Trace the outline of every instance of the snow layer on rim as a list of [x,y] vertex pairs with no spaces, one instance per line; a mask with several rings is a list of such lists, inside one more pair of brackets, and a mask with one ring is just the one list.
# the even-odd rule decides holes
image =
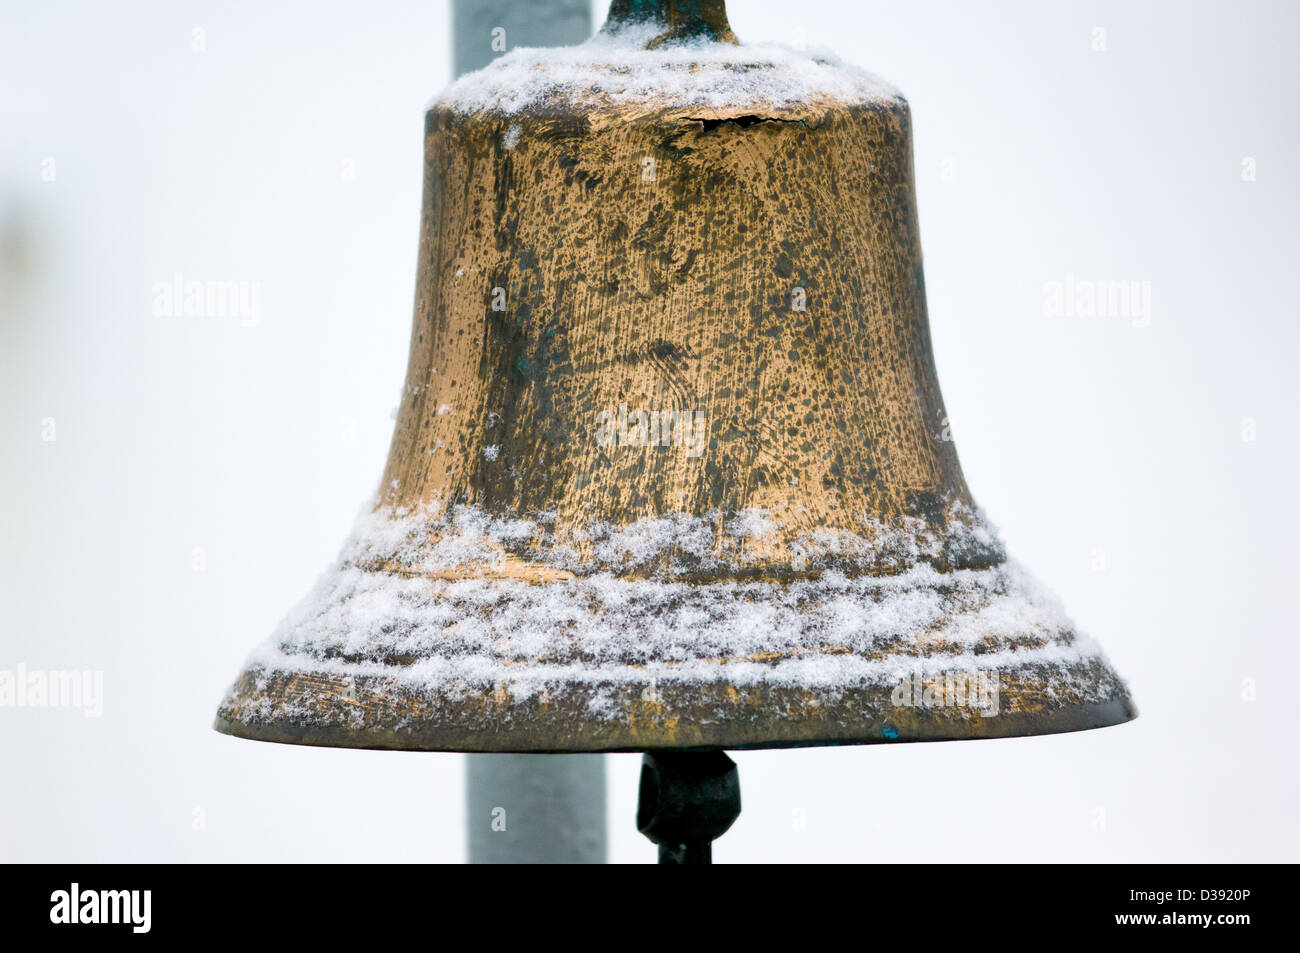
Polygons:
[[852,530],[817,529],[790,536],[779,515],[758,507],[731,513],[712,512],[701,515],[671,512],[620,525],[591,521],[577,527],[557,528],[556,514],[543,512],[511,517],[495,516],[474,505],[445,506],[437,501],[415,508],[380,506],[360,514],[341,558],[361,566],[394,568],[421,575],[474,566],[500,566],[509,553],[536,565],[582,574],[629,571],[652,565],[670,577],[700,571],[742,570],[763,563],[762,553],[776,542],[788,548],[793,571],[829,569],[905,569],[919,563],[941,561],[954,566],[1000,562],[1006,555],[996,532],[981,512],[957,500],[948,505],[940,526],[912,516],[888,522],[864,515],[856,519]]
[[857,685],[893,683],[910,673],[988,672],[1032,666],[1068,683],[1078,668],[1102,657],[1095,642],[1076,633],[1056,600],[1017,564],[941,573],[926,565],[896,576],[848,578],[835,574],[790,583],[730,582],[696,585],[601,575],[542,584],[506,579],[441,580],[371,572],[343,563],[331,570],[248,662],[266,675],[298,672],[384,678],[393,685],[422,694],[457,697],[507,684],[514,697],[563,692],[567,686],[651,685],[669,682],[791,686],[830,693]]
[[[763,541],[781,532],[781,523],[763,509],[695,517],[676,513],[621,526],[587,524],[582,558],[565,547],[553,513],[505,519],[476,507],[431,505],[413,511],[379,507],[363,512],[338,562],[250,658],[247,667],[261,677],[307,674],[369,679],[428,698],[459,698],[507,687],[513,699],[580,691],[595,703],[626,686],[731,684],[798,688],[831,697],[857,686],[895,684],[908,675],[1028,671],[1052,685],[1105,694],[1110,684],[1083,673],[1105,660],[1095,642],[1077,633],[1056,599],[1016,563],[1001,561],[1001,544],[979,514],[960,503],[949,507],[943,538],[920,519],[887,525],[875,520],[873,535],[820,532],[821,554],[857,553],[869,561],[887,555],[902,567],[884,575],[823,569],[804,578],[687,582],[671,571],[684,553],[691,566],[716,557],[720,543]],[[546,580],[493,573],[509,550],[530,562],[580,568],[579,574]],[[999,553],[999,560],[979,568],[949,569],[954,537],[960,549]],[[639,579],[625,572],[667,555],[670,570]],[[822,558],[808,548],[808,563]]]
[[486,111],[505,116],[549,106],[643,106],[653,108],[699,106],[730,110],[775,109],[827,99],[851,103],[903,104],[902,93],[874,75],[840,61],[832,52],[821,50],[802,52],[772,44],[738,45],[705,41],[671,44],[647,51],[644,46],[662,28],[644,24],[612,34],[600,33],[581,45],[557,48],[516,48],[480,70],[464,75],[428,104],[466,114]]

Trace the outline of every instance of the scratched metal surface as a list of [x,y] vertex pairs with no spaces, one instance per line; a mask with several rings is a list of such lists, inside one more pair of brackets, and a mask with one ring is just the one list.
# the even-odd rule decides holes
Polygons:
[[[596,520],[619,524],[661,512],[766,509],[783,524],[767,558],[774,572],[789,564],[789,541],[816,528],[855,531],[859,513],[939,519],[950,502],[972,503],[945,427],[926,320],[907,109],[827,104],[783,111],[775,121],[704,128],[703,117],[676,111],[465,120],[437,110],[429,114],[426,206],[410,367],[389,462],[381,483],[386,504],[405,507],[436,499],[474,502],[499,513],[555,511],[560,527]],[[596,414],[622,406],[706,410],[709,426],[708,450],[694,460],[675,447],[633,453],[596,445]],[[505,311],[489,307],[494,288],[504,289]],[[501,144],[515,124],[524,128],[512,149]],[[654,179],[645,182],[646,156],[654,160]]]

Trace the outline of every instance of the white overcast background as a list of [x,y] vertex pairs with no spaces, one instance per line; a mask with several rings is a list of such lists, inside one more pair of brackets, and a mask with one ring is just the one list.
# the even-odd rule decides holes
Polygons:
[[[36,861],[463,860],[463,756],[296,748],[234,740],[209,729],[217,702],[243,661],[332,559],[381,472],[405,369],[419,222],[423,105],[452,75],[446,2],[1,2],[0,19],[0,668],[102,670],[103,716],[56,709],[0,708],[0,859]],[[790,43],[797,32],[898,85],[912,103],[929,310],[940,379],[968,484],[1018,557],[1050,586],[1128,680],[1142,716],[1121,728],[1034,739],[738,753],[745,812],[715,847],[716,861],[1294,861],[1298,859],[1296,726],[1297,616],[1297,223],[1300,219],[1300,6],[1285,2],[731,2],[731,21],[740,38]],[[261,321],[154,316],[151,288],[173,277],[260,282]],[[1045,315],[1044,283],[1078,279],[1150,281],[1151,321]],[[648,863],[655,851],[634,829],[638,756],[609,758],[610,860]]]

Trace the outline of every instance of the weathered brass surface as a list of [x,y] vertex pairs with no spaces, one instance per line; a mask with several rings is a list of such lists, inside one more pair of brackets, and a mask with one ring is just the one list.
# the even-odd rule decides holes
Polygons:
[[[801,577],[794,540],[817,530],[857,530],[863,514],[887,522],[913,517],[942,536],[956,504],[973,505],[947,427],[930,345],[913,172],[910,113],[905,103],[848,104],[829,100],[764,111],[689,108],[562,110],[506,116],[431,110],[426,119],[424,196],[415,310],[406,383],[380,496],[381,506],[416,507],[433,501],[470,503],[501,517],[549,511],[559,529],[577,530],[592,520],[621,525],[669,512],[730,515],[753,507],[773,513],[781,529],[749,545],[743,571],[713,568],[691,577],[695,582]],[[1136,714],[1119,678],[1100,660],[1062,680],[1050,670],[1019,669],[1001,682],[1001,712],[990,718],[968,710],[894,707],[888,686],[857,686],[828,707],[815,692],[791,687],[663,684],[651,695],[631,686],[619,698],[620,719],[596,719],[581,685],[555,697],[512,698],[509,688],[458,699],[430,697],[330,674],[244,675],[217,716],[219,731],[285,743],[474,751],[575,751],[761,747],[995,737],[1079,730],[1124,722]],[[679,446],[607,446],[599,440],[600,415],[621,409],[702,412],[708,441],[698,456]],[[570,575],[538,563],[522,544],[482,572],[554,585]],[[937,569],[985,568],[1005,559],[996,546],[965,546]],[[730,35],[705,2],[691,15]],[[667,567],[650,561],[627,574],[654,577]],[[399,565],[366,566],[398,575]]]
[[[824,105],[779,111],[754,125],[725,122],[726,113],[704,109],[468,120],[435,110],[428,115],[426,206],[408,380],[382,485],[385,503],[410,506],[433,499],[473,501],[500,513],[554,510],[561,527],[597,519],[621,524],[667,511],[768,509],[781,519],[780,537],[766,542],[772,572],[789,566],[788,541],[815,528],[854,530],[858,514],[912,515],[938,522],[952,501],[971,502],[945,423],[926,320],[907,110]],[[621,407],[704,411],[708,422],[708,449],[695,459],[678,447],[601,447],[597,417]],[[516,124],[524,130],[509,151],[501,143]],[[506,310],[491,311],[493,288],[501,288]],[[487,446],[502,447],[495,461],[484,456]]]

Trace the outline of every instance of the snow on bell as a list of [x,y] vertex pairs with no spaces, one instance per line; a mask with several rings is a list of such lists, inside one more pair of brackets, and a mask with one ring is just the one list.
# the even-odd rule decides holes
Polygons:
[[250,660],[219,708],[217,730],[251,739],[319,745],[488,752],[714,749],[978,738],[1061,732],[1118,724],[1136,715],[1125,687],[1094,642],[1077,631],[1050,594],[1006,554],[969,493],[947,431],[927,325],[907,101],[887,84],[828,55],[735,44],[721,2],[614,2],[606,29],[582,46],[555,50],[518,49],[452,85],[428,110],[422,228],[408,375],[385,474],[336,563]]

